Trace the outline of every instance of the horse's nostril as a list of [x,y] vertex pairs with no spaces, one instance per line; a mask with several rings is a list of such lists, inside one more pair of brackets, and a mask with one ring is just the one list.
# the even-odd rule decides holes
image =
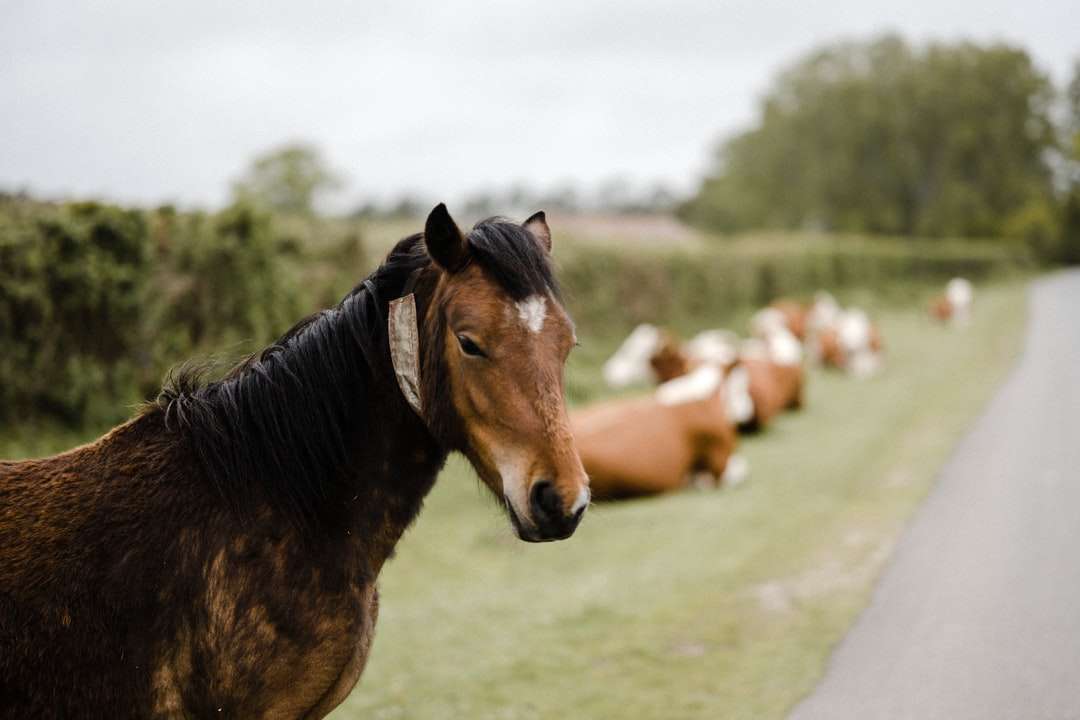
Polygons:
[[551,482],[546,480],[539,480],[534,483],[531,492],[531,503],[538,520],[551,520],[562,516],[562,503],[557,490]]
[[537,541],[543,541],[563,539],[573,534],[587,505],[587,491],[572,508],[567,509],[559,492],[552,481],[545,479],[534,481],[529,492],[530,511],[535,529],[535,536],[531,538],[522,538]]

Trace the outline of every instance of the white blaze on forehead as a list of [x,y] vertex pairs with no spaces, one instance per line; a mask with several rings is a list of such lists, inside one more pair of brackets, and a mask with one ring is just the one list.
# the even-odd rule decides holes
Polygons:
[[641,324],[626,338],[615,353],[603,366],[603,377],[610,387],[624,387],[633,383],[650,380],[653,375],[649,360],[661,344],[661,334],[657,327],[647,324]]
[[518,317],[528,330],[533,333],[539,333],[543,327],[547,312],[547,302],[546,298],[540,295],[533,295],[516,304]]
[[668,381],[658,386],[655,396],[659,403],[665,405],[677,405],[702,400],[714,394],[720,386],[723,378],[721,370],[714,365],[705,365],[688,374]]

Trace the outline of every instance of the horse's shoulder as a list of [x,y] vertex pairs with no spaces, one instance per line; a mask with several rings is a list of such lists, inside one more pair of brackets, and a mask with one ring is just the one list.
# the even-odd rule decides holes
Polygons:
[[[356,563],[342,570],[341,555],[350,553],[344,545],[336,552],[325,552],[326,548],[307,548],[292,532],[279,532],[257,521],[249,531],[237,531],[227,537],[191,538],[190,580],[178,583],[165,603],[178,605],[179,597],[194,590],[195,612],[186,613],[160,650],[152,672],[153,706],[164,714],[179,706],[192,715],[221,712],[236,716],[302,716],[349,676],[348,667],[361,666],[371,640],[376,605],[374,584]],[[250,692],[251,687],[288,688],[281,696]],[[333,558],[339,562],[312,562],[315,555]],[[207,678],[213,678],[212,686],[205,684]]]

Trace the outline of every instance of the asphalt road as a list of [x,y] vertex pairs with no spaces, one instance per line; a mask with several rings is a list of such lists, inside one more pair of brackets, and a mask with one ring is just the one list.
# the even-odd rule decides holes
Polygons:
[[868,607],[833,654],[824,681],[793,711],[792,720],[1009,718],[1027,720],[1080,718],[1080,271],[1042,279],[1033,286],[1025,350],[1019,364],[954,455],[900,541]]

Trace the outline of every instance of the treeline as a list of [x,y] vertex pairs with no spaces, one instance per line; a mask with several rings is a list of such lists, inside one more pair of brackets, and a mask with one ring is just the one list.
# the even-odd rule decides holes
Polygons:
[[1061,96],[1024,50],[1004,45],[934,44],[915,47],[892,35],[872,41],[843,43],[816,50],[780,74],[762,102],[757,126],[722,143],[713,168],[695,197],[679,208],[684,219],[715,231],[736,232],[752,228],[793,228],[908,236],[1010,238],[1024,242],[1047,261],[1080,261],[1080,185],[1075,168],[1080,161],[1080,67],[1068,91],[1068,120],[1062,125],[1054,124],[1055,108]]
[[[624,177],[614,176],[590,189],[585,189],[571,183],[564,183],[543,190],[523,183],[512,184],[504,190],[476,191],[468,194],[461,203],[461,215],[472,218],[479,218],[510,214],[529,214],[532,208],[542,207],[548,212],[567,213],[656,214],[670,214],[677,204],[677,195],[663,183],[636,184]],[[414,194],[406,194],[388,201],[368,201],[357,206],[349,215],[354,218],[373,219],[396,219],[421,217],[437,201],[422,198]]]
[[[529,213],[542,206],[549,212],[575,213],[590,212],[625,214],[639,213],[646,214],[671,213],[677,201],[675,194],[662,183],[636,183],[623,176],[614,175],[589,190],[568,181],[543,189],[519,181],[496,190],[480,190],[468,194],[459,205],[461,215],[476,219],[502,214]],[[339,191],[346,185],[345,175],[333,168],[317,145],[294,140],[272,148],[256,156],[232,186],[232,198],[270,211],[303,217],[315,216],[329,194]],[[383,221],[421,218],[440,199],[426,198],[414,192],[407,191],[387,200],[366,199],[345,213],[350,219]]]

